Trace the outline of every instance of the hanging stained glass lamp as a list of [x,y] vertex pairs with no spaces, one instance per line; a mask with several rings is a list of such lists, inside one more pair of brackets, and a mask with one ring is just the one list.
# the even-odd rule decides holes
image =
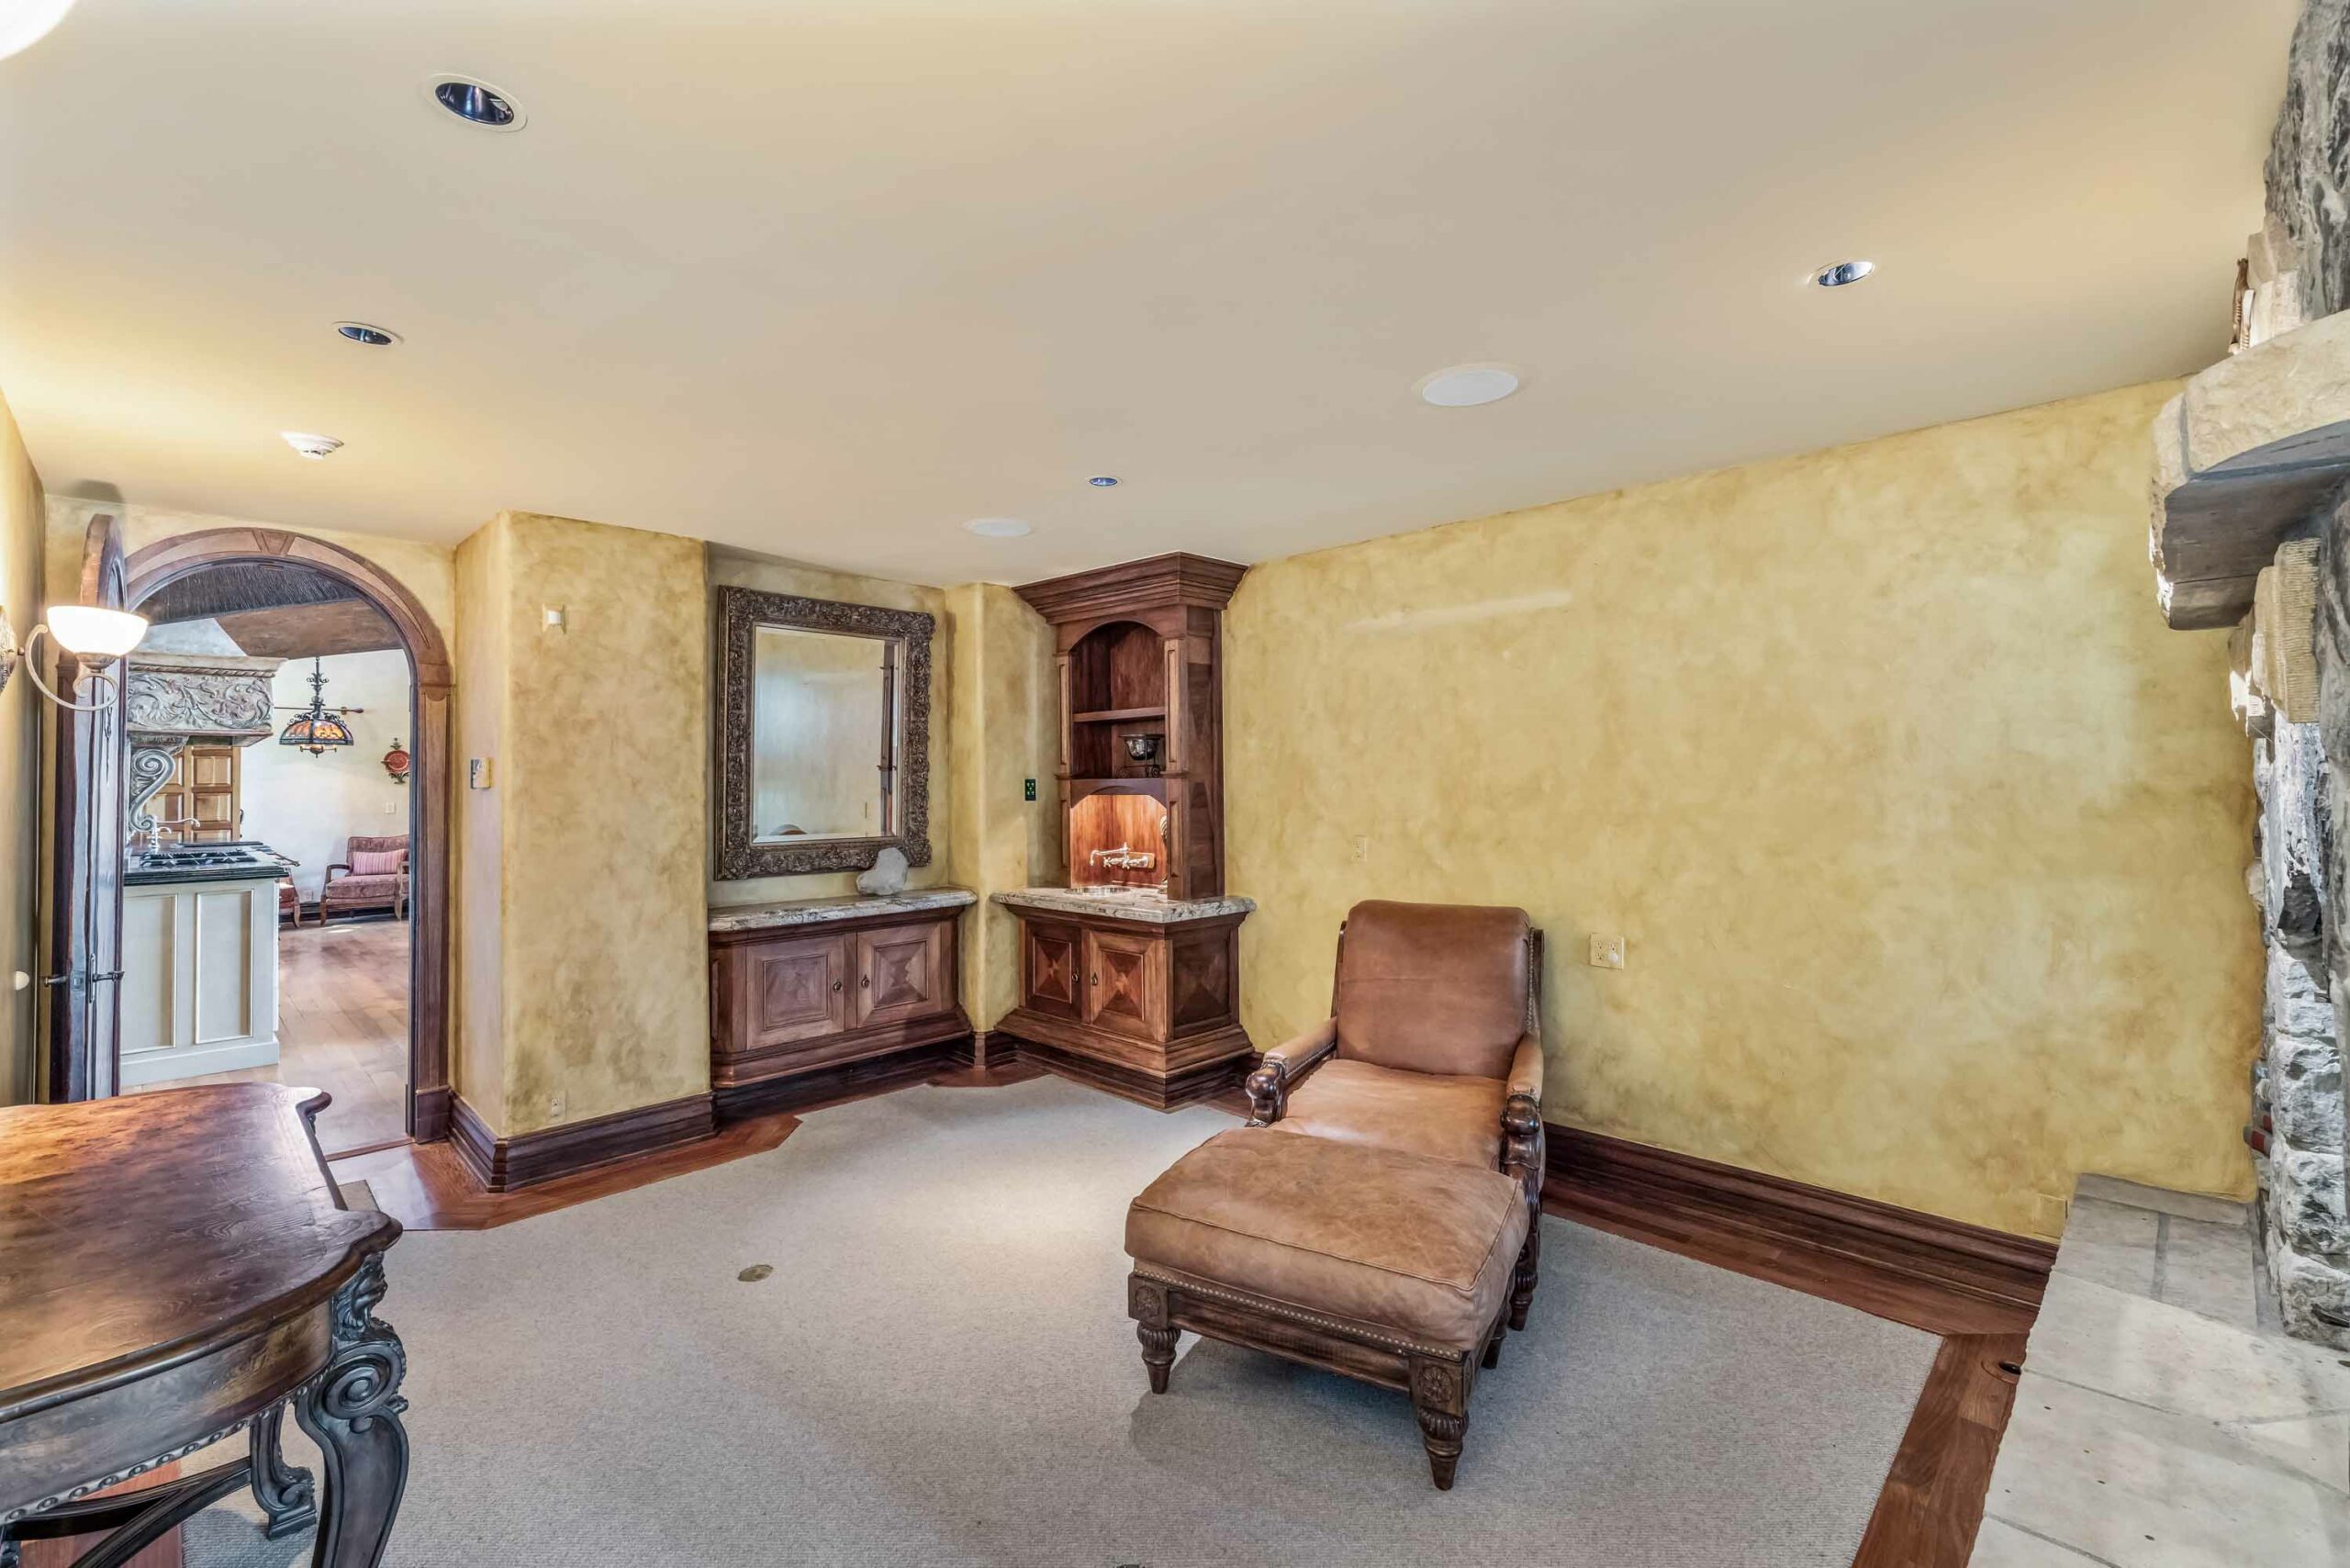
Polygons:
[[358,710],[327,708],[321,696],[326,680],[319,660],[315,658],[313,673],[309,679],[313,691],[312,702],[285,726],[279,737],[279,744],[306,750],[314,756],[322,756],[327,748],[353,745],[353,734],[344,716]]

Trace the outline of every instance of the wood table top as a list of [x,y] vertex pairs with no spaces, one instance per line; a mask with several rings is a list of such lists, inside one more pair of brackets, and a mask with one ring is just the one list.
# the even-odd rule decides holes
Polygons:
[[328,1174],[308,1123],[328,1098],[315,1090],[235,1082],[69,1104],[0,1108],[0,1422],[169,1367],[248,1336],[274,1320],[326,1298],[370,1256],[390,1245],[401,1227],[387,1215],[345,1210]]

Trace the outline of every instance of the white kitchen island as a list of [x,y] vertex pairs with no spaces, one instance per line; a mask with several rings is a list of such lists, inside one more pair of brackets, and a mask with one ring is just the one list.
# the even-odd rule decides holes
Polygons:
[[277,1063],[277,887],[284,868],[257,845],[209,845],[134,857],[125,878],[119,1083],[127,1088]]

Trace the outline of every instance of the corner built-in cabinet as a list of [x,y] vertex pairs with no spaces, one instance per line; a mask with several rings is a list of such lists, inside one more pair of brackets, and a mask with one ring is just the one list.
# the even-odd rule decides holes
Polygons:
[[956,922],[976,896],[960,889],[933,889],[881,897],[813,901],[714,912],[711,920],[712,1090],[721,1115],[793,1109],[857,1089],[922,1077],[959,1058],[972,1033],[957,996]]
[[1020,1003],[998,1026],[1028,1056],[1055,1070],[1161,1107],[1208,1096],[1239,1082],[1252,1052],[1237,1018],[1237,926],[1254,904],[1224,895],[1220,616],[1246,568],[1187,554],[1169,554],[1028,586],[1020,594],[1055,626],[1061,719],[1058,781],[1070,886],[996,894],[1022,921]]

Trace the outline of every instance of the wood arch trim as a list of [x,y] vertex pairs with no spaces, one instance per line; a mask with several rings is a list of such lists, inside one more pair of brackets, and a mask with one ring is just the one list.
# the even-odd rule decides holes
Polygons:
[[127,558],[127,601],[133,610],[164,586],[203,567],[231,562],[261,560],[302,564],[334,577],[358,591],[393,623],[408,655],[413,680],[413,779],[410,828],[414,842],[411,943],[408,1130],[419,1142],[448,1137],[452,1097],[449,1071],[450,940],[453,668],[443,634],[411,592],[378,565],[339,545],[289,532],[248,525],[192,532],[150,544]]
[[164,586],[202,567],[237,560],[285,561],[311,566],[358,589],[392,621],[408,652],[418,686],[450,686],[453,678],[446,643],[427,611],[404,585],[375,563],[341,546],[290,532],[249,526],[203,530],[173,537],[144,547],[128,557],[128,599],[134,608]]

